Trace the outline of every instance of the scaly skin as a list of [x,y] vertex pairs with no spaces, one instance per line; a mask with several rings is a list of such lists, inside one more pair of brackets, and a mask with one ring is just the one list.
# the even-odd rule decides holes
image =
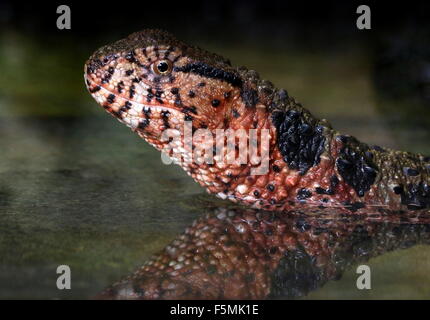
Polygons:
[[[219,197],[263,209],[285,211],[298,206],[303,207],[338,208],[351,213],[364,213],[376,207],[389,213],[430,208],[430,158],[422,155],[369,146],[352,137],[339,134],[326,121],[315,118],[284,90],[277,90],[269,81],[261,80],[256,72],[245,68],[235,68],[224,58],[178,41],[169,34],[158,30],[145,30],[96,51],[86,63],[85,76],[88,89],[95,99],[111,114],[134,131],[159,150],[164,150],[170,141],[163,140],[163,133],[169,131],[184,141],[184,121],[192,121],[192,132],[201,129],[208,129],[215,137],[217,129],[231,129],[258,130],[258,145],[263,146],[261,150],[267,150],[270,158],[268,172],[261,175],[252,174],[251,170],[259,166],[248,160],[246,164],[230,163],[225,155],[216,158],[213,164],[193,161],[181,161],[191,158],[184,144],[175,146],[173,150],[180,154],[173,157],[198,183]],[[262,142],[260,134],[264,128],[270,133],[267,148]],[[193,141],[192,149],[204,144],[204,139],[200,137]],[[235,140],[235,147],[239,147],[239,141]]]
[[244,299],[293,298],[303,296],[325,284],[329,280],[338,279],[346,269],[353,265],[395,249],[430,243],[430,228],[428,217],[424,221],[411,218],[409,222],[402,216],[386,218],[382,220],[340,218],[336,219],[311,217],[297,214],[259,212],[252,209],[245,210],[220,208],[198,219],[180,236],[132,275],[113,285],[96,298],[103,299]]

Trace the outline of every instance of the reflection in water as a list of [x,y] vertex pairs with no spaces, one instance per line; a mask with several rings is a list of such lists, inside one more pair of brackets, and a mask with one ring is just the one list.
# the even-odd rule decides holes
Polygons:
[[300,214],[264,212],[247,209],[234,209],[218,208],[198,219],[177,238],[160,253],[133,274],[104,291],[98,298],[135,299],[240,299],[287,298],[301,297],[322,286],[329,280],[339,279],[347,268],[354,264],[399,248],[406,248],[419,244],[428,244],[430,240],[430,226],[428,217],[400,216],[387,218],[375,215],[369,215],[365,217],[346,217],[320,216],[316,217]]

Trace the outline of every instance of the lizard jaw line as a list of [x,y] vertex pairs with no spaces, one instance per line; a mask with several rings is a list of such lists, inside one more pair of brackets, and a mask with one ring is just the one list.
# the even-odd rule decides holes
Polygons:
[[[120,117],[116,117],[120,122],[125,124],[133,130],[137,129],[141,121],[147,119],[146,114],[150,113],[150,119],[161,119],[163,113],[167,112],[170,114],[169,121],[173,124],[178,124],[180,123],[179,119],[185,115],[177,109],[160,105],[151,105],[124,98],[120,95],[111,91],[105,87],[99,84],[85,75],[85,77],[89,82],[85,81],[87,89],[99,105],[104,106],[108,101],[108,96],[113,95],[123,102],[130,102],[130,109],[127,110],[120,113]],[[122,107],[116,102],[110,104],[106,111],[111,114],[113,109],[117,113]],[[99,87],[100,89],[94,92],[93,91],[95,87]]]

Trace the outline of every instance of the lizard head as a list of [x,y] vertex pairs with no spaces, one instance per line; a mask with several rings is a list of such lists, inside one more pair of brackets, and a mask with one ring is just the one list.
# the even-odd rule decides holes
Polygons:
[[193,129],[207,128],[212,129],[225,127],[226,119],[238,113],[232,108],[241,86],[241,79],[237,70],[231,67],[229,61],[220,56],[186,44],[177,40],[170,34],[159,30],[145,30],[132,34],[126,38],[101,48],[90,57],[85,66],[85,78],[87,87],[95,100],[120,121],[128,126],[157,148],[163,148],[162,133],[167,129],[182,130],[186,121],[192,121]]

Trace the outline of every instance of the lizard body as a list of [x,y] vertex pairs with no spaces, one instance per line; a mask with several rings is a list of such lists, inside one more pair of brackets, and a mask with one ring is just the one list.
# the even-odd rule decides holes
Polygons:
[[[183,167],[190,176],[211,193],[223,198],[261,209],[283,211],[299,207],[340,208],[351,213],[362,213],[371,208],[377,208],[388,213],[430,208],[430,157],[365,144],[350,136],[340,134],[325,120],[318,120],[284,90],[275,88],[271,82],[261,79],[255,71],[231,66],[227,59],[177,40],[170,34],[159,30],[144,30],[112,44],[102,47],[92,55],[85,65],[85,76],[87,88],[97,102],[115,117],[160,151],[170,146],[174,160]],[[259,166],[248,158],[248,162],[229,161],[227,154],[215,155],[212,163],[205,161],[205,153],[196,160],[192,157],[195,149],[206,144],[205,134],[197,135],[187,151],[184,145],[186,123],[191,123],[190,131],[194,134],[204,130],[216,136],[217,130],[232,130],[221,139],[226,140],[231,132],[255,130],[257,136],[256,145],[260,147],[260,157],[266,150],[268,155],[268,169],[264,174],[252,174],[252,170]],[[239,157],[240,137],[232,139],[234,156]],[[263,144],[262,132],[267,133],[267,144]],[[174,137],[178,137],[176,145],[169,146]],[[249,135],[245,144],[252,145]],[[170,135],[169,139],[164,138],[167,131]]]

